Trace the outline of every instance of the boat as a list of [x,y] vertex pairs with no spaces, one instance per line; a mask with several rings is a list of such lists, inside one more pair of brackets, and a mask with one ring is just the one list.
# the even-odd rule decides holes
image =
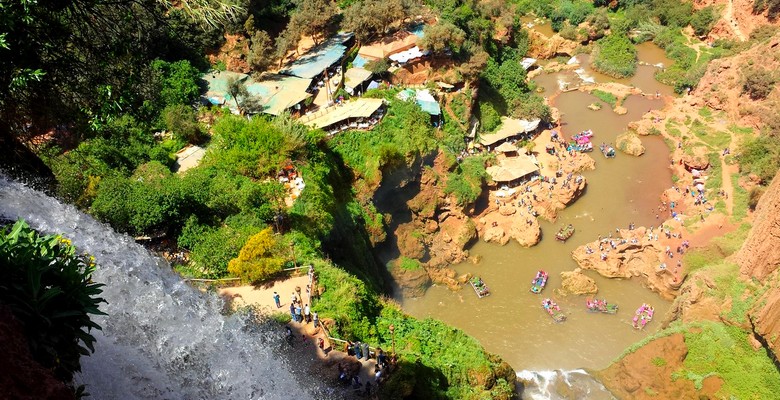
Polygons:
[[647,304],[642,304],[637,310],[633,319],[633,323],[632,324],[635,329],[642,329],[652,320],[654,311],[653,307]]
[[490,291],[481,278],[477,276],[470,279],[469,281],[474,290],[478,297],[478,298],[482,298],[490,295]]
[[532,281],[531,293],[538,294],[543,290],[546,284],[548,276],[547,272],[543,271],[544,270],[539,270],[536,275],[536,276]]
[[593,143],[589,142],[582,143],[570,142],[567,147],[567,151],[589,152],[593,151]]
[[618,305],[614,304],[610,304],[604,299],[601,300],[596,299],[592,300],[586,300],[586,304],[588,311],[593,312],[600,312],[610,314],[615,314],[618,309]]
[[572,224],[568,224],[568,225],[563,227],[557,232],[555,236],[558,241],[564,242],[570,238],[573,235],[575,231]]
[[552,317],[554,321],[558,323],[562,322],[566,320],[566,316],[561,310],[557,303],[548,298],[542,301],[542,305],[546,312]]
[[616,154],[614,147],[611,146],[604,143],[602,143],[599,147],[603,155],[607,158],[614,158]]

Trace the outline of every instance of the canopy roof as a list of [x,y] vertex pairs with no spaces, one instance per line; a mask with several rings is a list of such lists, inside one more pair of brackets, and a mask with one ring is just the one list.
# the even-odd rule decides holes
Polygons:
[[380,40],[369,45],[363,46],[359,50],[358,55],[367,60],[374,60],[387,58],[389,56],[415,47],[419,37],[407,31],[400,31],[394,35]]
[[350,33],[339,33],[318,46],[313,48],[301,57],[290,64],[283,70],[279,73],[305,78],[311,79],[321,74],[323,71],[337,62],[344,56],[346,49],[344,45],[354,34]]
[[344,103],[343,105],[330,107],[315,113],[305,115],[298,120],[301,123],[312,128],[325,128],[351,118],[368,118],[382,106],[384,102],[382,99],[361,98],[356,100]]
[[501,165],[488,167],[486,171],[491,177],[494,182],[510,182],[524,177],[528,175],[539,171],[539,168],[531,157],[526,155],[522,155],[518,157],[507,158],[501,161]]
[[506,139],[524,133],[531,132],[538,128],[541,119],[536,119],[532,121],[522,120],[505,117],[502,117],[502,123],[498,130],[494,133],[481,135],[480,140],[479,140],[482,145],[489,146]]
[[515,145],[508,142],[504,142],[495,149],[498,152],[506,153],[509,152],[514,152],[518,151],[518,149]]
[[362,68],[349,68],[345,73],[345,87],[350,93],[353,89],[371,78],[372,72]]
[[250,80],[246,87],[250,95],[259,96],[263,102],[263,112],[272,115],[278,115],[306,99],[312,95],[306,91],[311,84],[311,79],[300,78],[293,76],[288,76],[272,74],[263,75],[263,80],[258,82]]
[[416,90],[407,88],[398,93],[396,97],[401,100],[406,101],[413,97],[414,97],[416,103],[420,106],[422,110],[431,115],[441,115],[441,109],[439,103],[433,96],[428,89],[422,89]]
[[209,98],[212,103],[221,104],[233,98],[228,93],[228,86],[227,81],[233,77],[239,81],[246,81],[249,75],[230,71],[220,71],[214,70],[200,76],[207,83],[207,90],[206,97]]

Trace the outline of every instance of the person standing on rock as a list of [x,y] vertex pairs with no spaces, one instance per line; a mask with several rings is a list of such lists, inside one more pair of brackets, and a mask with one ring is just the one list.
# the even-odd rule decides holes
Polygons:
[[280,301],[280,297],[278,293],[276,292],[273,293],[273,298],[275,302],[277,308],[280,308],[281,306]]

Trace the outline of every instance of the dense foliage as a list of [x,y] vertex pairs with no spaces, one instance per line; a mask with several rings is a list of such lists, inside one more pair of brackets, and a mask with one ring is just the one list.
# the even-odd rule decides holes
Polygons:
[[628,77],[634,75],[637,65],[637,50],[627,36],[616,34],[612,34],[601,39],[597,42],[592,54],[592,60],[591,64],[594,69],[605,74],[618,78]]
[[94,352],[95,338],[89,333],[93,329],[102,328],[92,321],[90,315],[104,314],[97,308],[103,299],[99,297],[102,284],[92,282],[91,277],[96,268],[93,257],[78,253],[69,240],[57,235],[41,235],[32,229],[23,221],[18,221],[13,225],[0,230],[0,303],[9,306],[14,315],[22,323],[34,359],[46,368],[50,368],[59,379],[69,384],[74,373],[81,371],[79,357]]

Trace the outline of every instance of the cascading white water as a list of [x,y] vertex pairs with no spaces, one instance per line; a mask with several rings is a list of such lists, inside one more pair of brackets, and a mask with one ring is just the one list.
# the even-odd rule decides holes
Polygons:
[[524,389],[522,393],[522,399],[529,400],[560,400],[577,399],[600,400],[611,400],[615,398],[603,385],[582,369],[570,370],[530,371],[525,370],[517,373],[518,380],[524,384]]
[[13,220],[23,218],[34,228],[44,233],[60,233],[71,240],[78,249],[93,254],[99,267],[92,279],[105,284],[102,296],[109,302],[99,307],[109,315],[93,317],[104,331],[92,331],[97,339],[95,354],[81,359],[83,372],[76,377],[76,384],[86,384],[88,392],[96,399],[306,399],[315,397],[313,387],[308,390],[301,387],[287,364],[271,351],[279,339],[266,328],[258,327],[237,316],[225,317],[220,314],[221,302],[215,295],[202,293],[185,284],[165,263],[129,238],[96,221],[72,207],[0,175],[0,216]]

